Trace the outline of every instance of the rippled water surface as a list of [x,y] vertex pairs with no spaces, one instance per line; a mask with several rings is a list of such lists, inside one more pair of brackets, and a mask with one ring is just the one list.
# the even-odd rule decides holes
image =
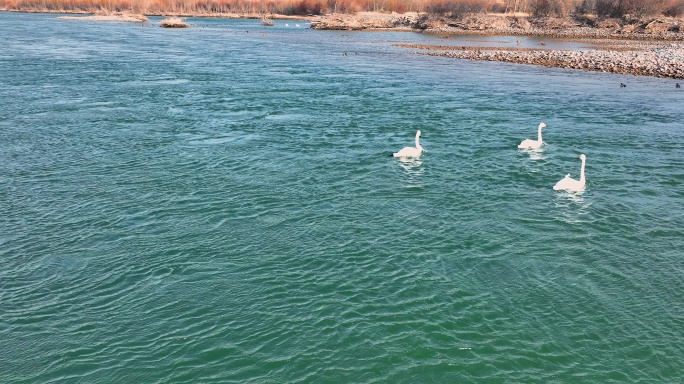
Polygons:
[[[189,19],[194,27],[179,31],[132,24],[62,21],[51,15],[0,14],[0,382],[320,383],[577,382],[679,382],[684,375],[684,93],[670,80],[426,57],[393,43],[439,44],[444,38],[412,33],[325,32],[294,26],[261,27],[258,20]],[[555,192],[550,188],[567,173],[579,177],[579,153],[587,154],[587,190],[582,196]],[[412,142],[419,128],[426,152],[419,161],[403,162],[388,155]],[[515,149],[520,140],[535,136],[539,121],[546,122],[544,151],[532,154]]]

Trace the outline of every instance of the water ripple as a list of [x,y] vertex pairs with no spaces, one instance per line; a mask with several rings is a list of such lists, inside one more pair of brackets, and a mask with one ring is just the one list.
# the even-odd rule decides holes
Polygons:
[[[74,29],[48,15],[2,14],[10,41],[0,57],[2,78],[0,116],[0,306],[0,382],[142,381],[147,382],[585,382],[673,382],[681,378],[683,277],[681,270],[684,201],[680,94],[661,91],[672,85],[661,79],[630,79],[631,94],[615,91],[616,75],[411,57],[392,42],[430,43],[441,37],[419,34],[342,33],[275,27],[262,36],[258,20],[192,19],[194,27],[181,33],[137,26],[93,23]],[[587,153],[587,190],[581,196],[555,192],[550,188],[567,173],[579,176],[578,153]],[[390,157],[419,128],[427,151],[420,160],[404,161]],[[515,147],[541,120],[548,124],[542,151],[522,152]],[[345,51],[362,53],[344,58]]]

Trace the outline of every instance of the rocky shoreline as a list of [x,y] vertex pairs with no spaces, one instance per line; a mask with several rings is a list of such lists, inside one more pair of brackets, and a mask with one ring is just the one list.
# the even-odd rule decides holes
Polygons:
[[560,19],[519,17],[499,15],[473,15],[452,20],[424,15],[411,14],[407,15],[387,15],[375,18],[371,15],[358,15],[354,17],[347,15],[328,16],[324,20],[314,21],[312,25],[313,29],[378,30],[409,30],[448,35],[480,35],[535,36],[600,42],[599,48],[593,50],[573,51],[496,47],[400,45],[407,48],[420,49],[422,54],[462,59],[505,62],[563,68],[678,79],[684,79],[684,27],[680,28],[681,19],[666,18],[636,19],[617,19],[564,18]]
[[552,67],[635,75],[677,79],[684,79],[684,44],[678,43],[671,43],[639,51],[627,50],[601,50],[579,51],[537,50],[508,48],[510,49],[479,47],[444,47],[434,46],[400,45],[407,48],[426,50],[423,54],[434,56],[463,59],[490,61],[537,65]]
[[408,30],[436,34],[499,35],[555,37],[560,38],[579,38],[684,41],[684,20],[676,18],[659,17],[640,19],[636,18],[602,19],[587,17],[539,18],[520,16],[481,14],[469,15],[454,19],[415,13],[399,14],[384,14],[372,12],[362,12],[354,15],[348,14],[335,14],[318,17],[312,20],[312,29],[337,30]]

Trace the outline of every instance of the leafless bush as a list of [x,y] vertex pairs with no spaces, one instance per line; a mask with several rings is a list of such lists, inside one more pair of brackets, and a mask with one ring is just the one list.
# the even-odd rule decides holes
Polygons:
[[491,2],[488,0],[438,0],[426,5],[425,9],[429,13],[451,17],[458,17],[474,13],[480,13],[488,10],[491,6]]
[[649,16],[655,15],[662,14],[669,2],[669,0],[627,0],[629,13],[633,15],[638,17]]
[[684,15],[684,0],[676,0],[672,2],[665,8],[664,12],[663,12],[665,16],[674,17],[680,17]]
[[[663,13],[666,9],[671,0],[594,0],[594,12],[600,17],[610,17],[619,18],[628,15],[639,17],[655,15]],[[584,7],[583,13],[587,13],[589,7]],[[590,4],[586,0],[585,3]]]
[[529,6],[532,14],[538,17],[547,17],[552,16],[563,17],[569,15],[573,8],[574,4],[574,0],[532,0]]
[[595,0],[582,0],[581,2],[577,3],[573,12],[579,15],[583,15],[590,14],[594,13],[595,5]]

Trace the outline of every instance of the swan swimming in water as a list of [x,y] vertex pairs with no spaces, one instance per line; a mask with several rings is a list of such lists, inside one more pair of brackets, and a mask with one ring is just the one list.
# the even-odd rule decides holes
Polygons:
[[538,140],[527,139],[522,141],[518,146],[519,149],[538,149],[543,145],[542,136],[542,129],[546,127],[545,123],[541,122],[538,127]]
[[392,154],[393,157],[408,157],[417,158],[421,155],[424,150],[422,146],[421,146],[419,142],[419,138],[421,135],[421,130],[417,130],[415,138],[415,147],[404,147],[398,152]]
[[581,192],[584,190],[586,182],[585,175],[585,170],[586,158],[585,154],[581,154],[579,157],[582,161],[580,176],[580,180],[577,180],[570,178],[570,174],[568,174],[562,179],[556,183],[553,187],[554,190],[564,190],[570,192]]

